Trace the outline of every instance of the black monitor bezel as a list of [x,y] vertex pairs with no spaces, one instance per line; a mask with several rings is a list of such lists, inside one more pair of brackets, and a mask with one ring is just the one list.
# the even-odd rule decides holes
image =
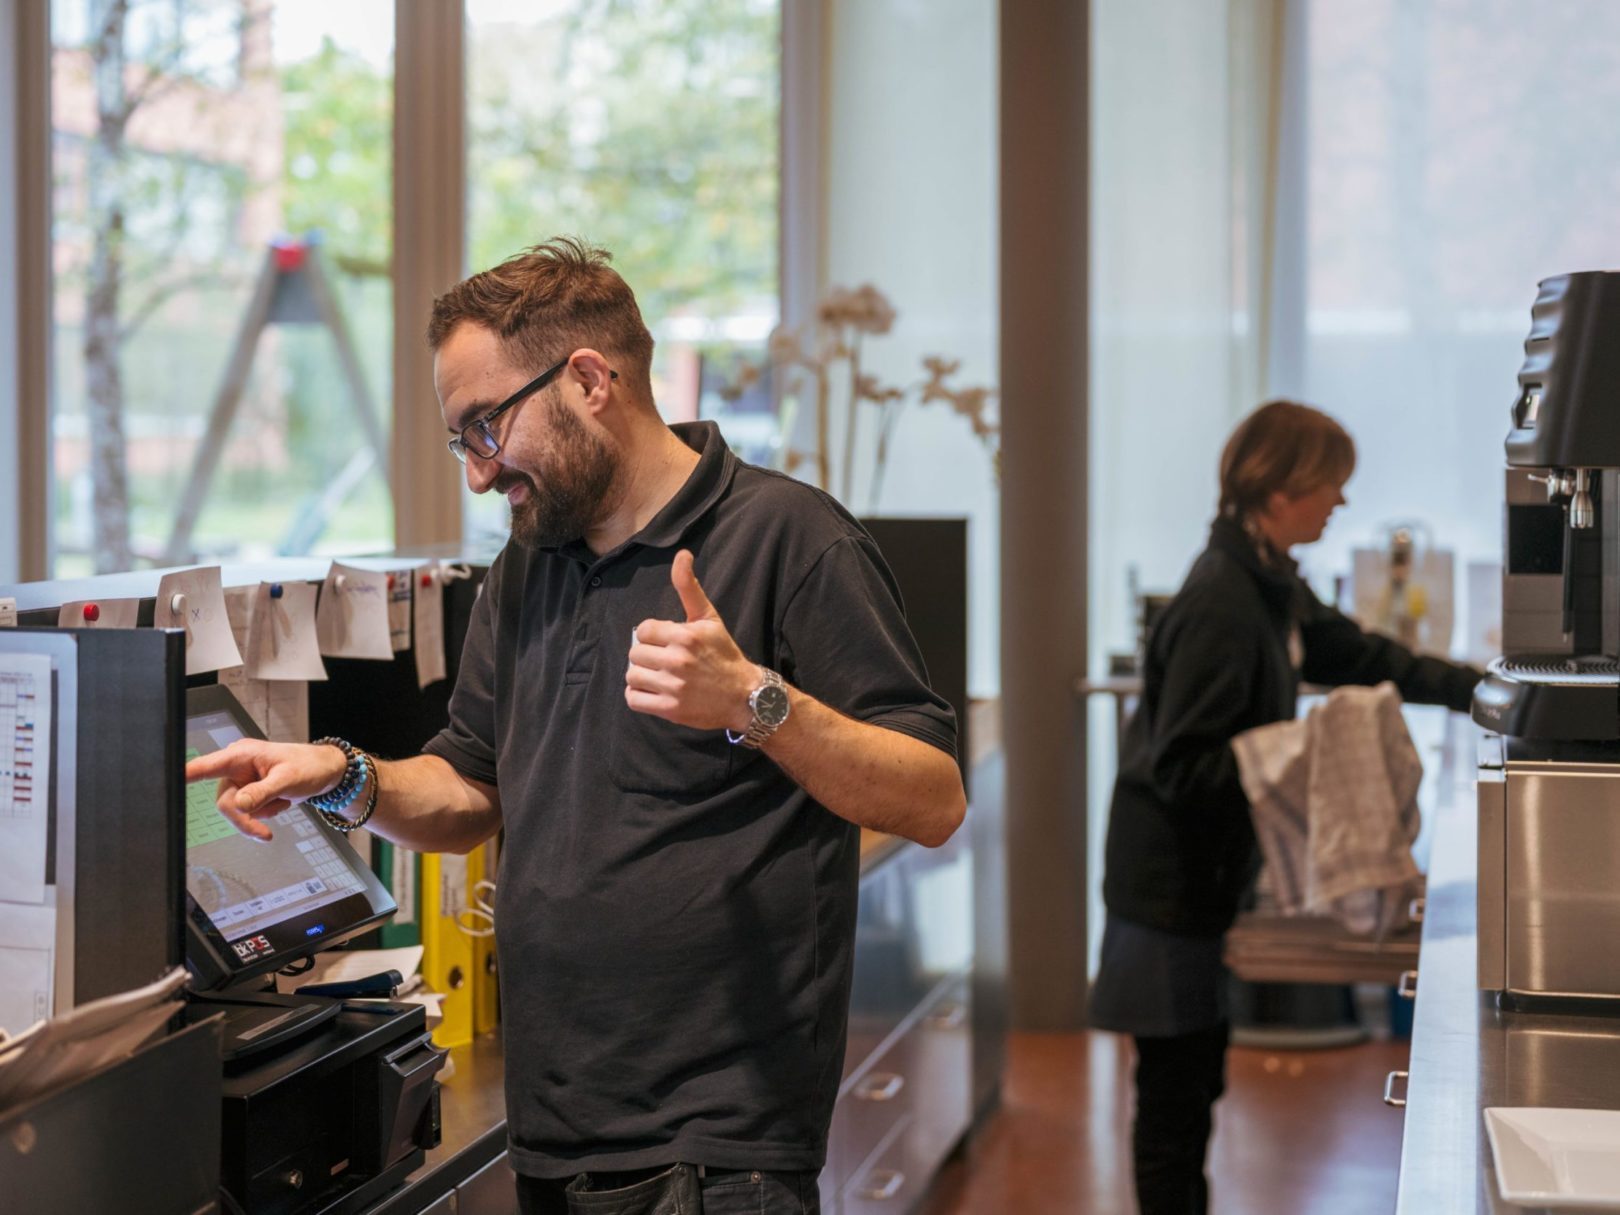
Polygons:
[[[257,956],[243,958],[186,889],[187,964],[198,990],[219,990],[265,975],[342,943],[390,918],[398,908],[391,894],[342,832],[336,830],[311,808],[298,802],[287,813],[297,812],[306,816],[362,881],[362,891],[293,918],[254,936],[265,937],[270,949]],[[186,730],[194,718],[223,712],[229,715],[246,738],[263,739],[262,731],[227,687],[216,684],[188,688],[186,703]],[[309,937],[308,929],[335,918],[343,925]]]

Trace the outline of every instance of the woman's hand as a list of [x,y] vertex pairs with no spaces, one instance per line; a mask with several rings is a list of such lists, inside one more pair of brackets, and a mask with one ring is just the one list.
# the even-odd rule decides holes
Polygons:
[[261,840],[270,840],[273,832],[263,820],[277,815],[294,803],[327,792],[339,783],[347,766],[347,757],[340,748],[329,745],[284,744],[243,738],[218,751],[194,759],[185,766],[187,783],[213,778],[219,779],[216,803],[223,816],[244,835]]

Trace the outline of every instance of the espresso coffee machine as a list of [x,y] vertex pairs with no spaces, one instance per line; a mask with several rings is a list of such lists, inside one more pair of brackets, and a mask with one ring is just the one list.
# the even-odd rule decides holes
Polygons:
[[1620,272],[1582,272],[1548,279],[1539,284],[1506,446],[1502,656],[1474,694],[1473,718],[1492,733],[1482,750],[1479,779],[1478,970],[1480,988],[1498,991],[1505,1006],[1595,1004],[1620,1012],[1620,732]]

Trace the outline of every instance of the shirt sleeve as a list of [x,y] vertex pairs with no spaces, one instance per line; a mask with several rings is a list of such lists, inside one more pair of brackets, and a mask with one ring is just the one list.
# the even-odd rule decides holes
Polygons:
[[1406,702],[1444,705],[1458,712],[1468,712],[1474,689],[1484,673],[1476,668],[1416,654],[1390,638],[1367,632],[1340,612],[1322,603],[1301,583],[1300,631],[1305,655],[1301,674],[1309,682],[1331,686],[1350,684],[1372,686],[1387,680],[1394,683]]
[[1167,806],[1192,809],[1234,801],[1244,805],[1232,738],[1254,724],[1255,685],[1259,659],[1242,624],[1213,611],[1184,610],[1173,626],[1154,639],[1162,657],[1162,672],[1145,725],[1151,722],[1147,742],[1147,775],[1157,796]]
[[456,683],[450,699],[448,724],[424,745],[423,752],[442,758],[463,776],[490,785],[497,784],[494,709],[495,704],[494,671],[495,664],[494,603],[498,595],[499,560],[491,568],[474,603],[460,659]]
[[832,543],[789,597],[781,628],[778,659],[784,679],[805,693],[852,718],[914,737],[956,757],[957,747],[956,719],[952,707],[930,687],[921,654],[906,622],[897,585],[875,544],[866,536],[847,536]]

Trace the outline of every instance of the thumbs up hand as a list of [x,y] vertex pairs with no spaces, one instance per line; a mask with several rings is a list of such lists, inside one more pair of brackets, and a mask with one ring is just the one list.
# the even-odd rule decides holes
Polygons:
[[631,709],[694,728],[745,731],[751,719],[747,698],[761,680],[758,667],[743,655],[695,575],[691,551],[681,550],[674,559],[670,577],[684,609],[686,622],[645,620],[633,630],[626,674],[625,700]]

